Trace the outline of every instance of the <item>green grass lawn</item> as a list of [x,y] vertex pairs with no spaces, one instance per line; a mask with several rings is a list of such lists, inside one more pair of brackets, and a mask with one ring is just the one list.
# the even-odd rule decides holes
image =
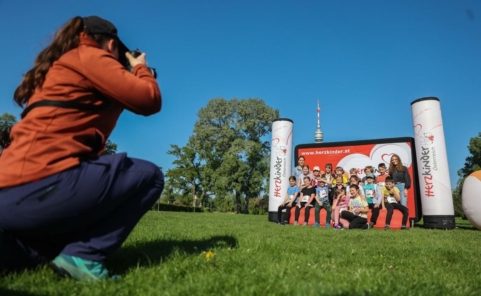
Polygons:
[[454,230],[429,230],[417,228],[407,231],[317,229],[300,226],[283,226],[268,222],[266,216],[241,215],[213,213],[191,213],[149,212],[135,229],[124,245],[107,264],[113,272],[122,275],[122,280],[84,283],[58,277],[46,267],[18,274],[5,275],[0,278],[0,295],[237,295],[479,295],[481,290],[481,231],[476,230],[463,220],[461,227]]

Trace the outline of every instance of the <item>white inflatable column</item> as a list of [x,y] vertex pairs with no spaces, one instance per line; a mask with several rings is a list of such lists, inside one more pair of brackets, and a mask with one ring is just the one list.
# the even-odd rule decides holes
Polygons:
[[289,184],[288,178],[290,177],[291,171],[292,139],[293,121],[286,118],[280,118],[272,122],[271,162],[270,163],[270,175],[269,198],[268,209],[269,213],[268,217],[269,221],[277,221],[277,213],[278,207],[282,202],[286,195]]
[[452,229],[455,227],[454,210],[449,172],[440,103],[439,99],[435,97],[426,97],[415,100],[411,103],[412,111],[418,174],[424,226],[428,228]]

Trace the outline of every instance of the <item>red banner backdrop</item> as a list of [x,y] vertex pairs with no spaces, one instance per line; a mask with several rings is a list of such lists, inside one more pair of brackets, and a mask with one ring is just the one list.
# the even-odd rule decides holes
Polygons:
[[411,180],[411,186],[408,190],[408,198],[409,218],[417,220],[421,217],[416,164],[416,158],[414,152],[413,138],[391,138],[389,139],[368,140],[360,141],[305,144],[295,146],[295,160],[300,156],[304,156],[306,164],[312,169],[315,166],[319,166],[323,172],[327,163],[332,164],[333,170],[340,165],[347,173],[353,168],[357,169],[358,175],[362,178],[364,175],[364,168],[369,165],[374,167],[377,175],[378,163],[385,163],[388,170],[389,168],[390,159],[393,154],[398,154],[403,164],[407,167]]

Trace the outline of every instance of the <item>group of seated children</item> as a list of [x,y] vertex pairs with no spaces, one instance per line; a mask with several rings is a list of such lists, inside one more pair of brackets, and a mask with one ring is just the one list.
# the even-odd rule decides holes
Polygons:
[[[297,176],[290,176],[289,181],[289,187],[285,198],[278,209],[278,223],[285,224],[281,214],[285,209],[287,223],[289,223],[291,208],[295,206],[295,225],[298,224],[301,208],[305,209],[304,226],[309,220],[311,206],[315,208],[315,222],[314,227],[320,227],[320,209],[324,208],[326,212],[326,228],[332,226],[337,229],[347,228],[351,229],[355,228],[366,229],[374,227],[378,218],[380,210],[384,207],[387,211],[385,224],[385,228],[389,230],[394,208],[402,213],[402,229],[407,229],[408,217],[408,208],[400,203],[401,199],[401,194],[392,177],[388,175],[385,163],[379,163],[378,168],[378,174],[374,176],[374,169],[371,165],[364,168],[365,177],[360,178],[354,168],[348,175],[342,167],[338,167],[332,173],[332,164],[327,164],[323,173],[317,165],[311,173],[308,165],[302,164],[302,172]],[[368,214],[370,208],[371,216],[368,224]]]

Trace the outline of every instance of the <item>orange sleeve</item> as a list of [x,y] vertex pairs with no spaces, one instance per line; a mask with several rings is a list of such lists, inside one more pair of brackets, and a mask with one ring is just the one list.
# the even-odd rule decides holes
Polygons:
[[107,96],[119,102],[128,109],[135,113],[143,115],[150,115],[159,112],[161,108],[161,96],[159,87],[157,82],[148,68],[144,65],[138,65],[134,68],[132,73],[128,71],[109,53],[101,49],[89,47],[79,51],[80,59],[82,66],[82,72],[98,91]]

